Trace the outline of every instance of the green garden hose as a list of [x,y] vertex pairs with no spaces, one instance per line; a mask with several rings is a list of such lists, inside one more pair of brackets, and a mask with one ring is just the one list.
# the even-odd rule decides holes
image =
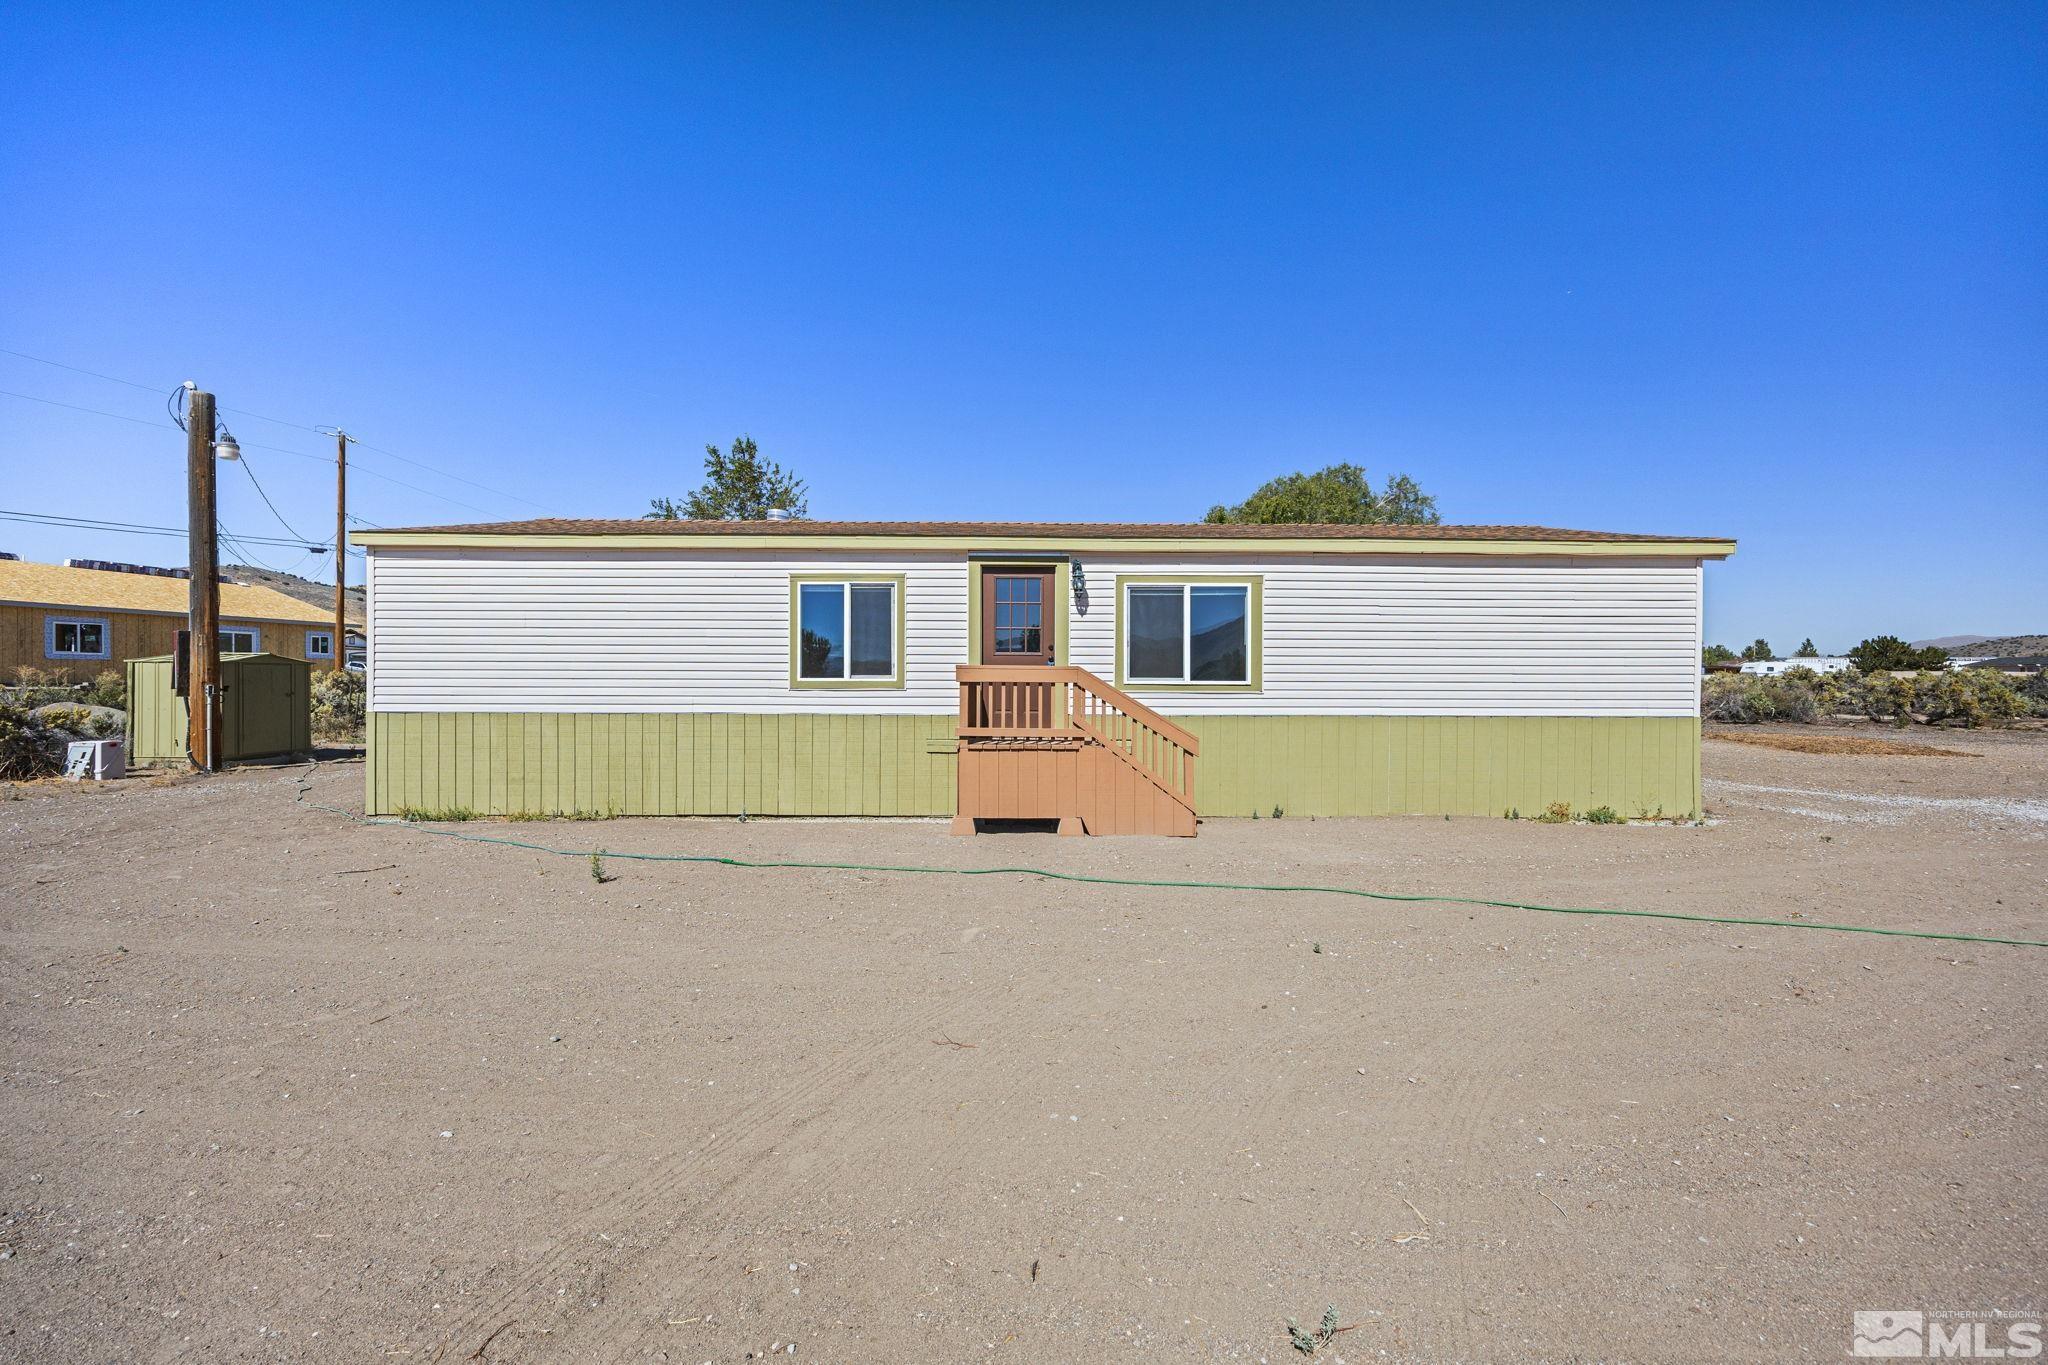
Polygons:
[[621,852],[585,849],[561,849],[523,840],[437,828],[409,821],[371,817],[306,799],[307,786],[302,779],[297,799],[310,807],[369,825],[404,828],[425,834],[564,857],[589,858],[595,851],[606,859],[706,864],[753,870],[849,871],[908,875],[1023,876],[1082,884],[1158,889],[1327,894],[1398,903],[1432,903],[1541,912],[1549,914],[1668,920],[1699,924],[1798,929],[1968,943],[2048,948],[2048,941],[1909,929],[1750,917],[1701,915],[1667,911],[1561,906],[1438,894],[1403,894],[1336,886],[1189,881],[1112,877],[1017,866],[969,868],[783,860],[749,860],[725,855]]

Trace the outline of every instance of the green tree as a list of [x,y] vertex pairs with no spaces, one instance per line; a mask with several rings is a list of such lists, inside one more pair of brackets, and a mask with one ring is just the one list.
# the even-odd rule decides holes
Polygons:
[[1758,638],[1742,651],[1741,658],[1746,661],[1767,661],[1776,657],[1767,641],[1762,638]]
[[1311,473],[1295,472],[1267,481],[1240,504],[1212,506],[1204,520],[1213,524],[1440,524],[1435,502],[1407,475],[1390,476],[1381,492],[1375,493],[1363,467],[1341,462]]
[[1917,649],[1896,636],[1886,635],[1864,640],[1848,652],[1848,656],[1862,673],[1939,669],[1947,668],[1949,656],[1946,650],[1933,646]]
[[1702,651],[1703,666],[1710,666],[1716,663],[1735,661],[1739,656],[1731,649],[1721,644],[1709,644]]
[[729,453],[707,443],[704,465],[705,482],[679,502],[666,497],[653,499],[644,520],[765,520],[771,509],[780,509],[797,518],[807,513],[806,485],[772,461],[761,458],[755,440],[744,435],[732,441]]
[[1794,657],[1803,658],[1810,658],[1819,657],[1819,652],[1810,637],[1804,639],[1799,647],[1795,652]]

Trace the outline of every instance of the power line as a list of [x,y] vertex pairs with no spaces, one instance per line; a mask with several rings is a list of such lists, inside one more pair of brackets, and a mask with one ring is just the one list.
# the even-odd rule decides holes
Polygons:
[[[188,534],[187,528],[15,511],[0,509],[0,519],[65,528],[132,534],[164,535],[182,538]],[[320,553],[328,553],[332,547],[306,539],[292,540],[265,536],[237,535],[236,539],[248,544],[258,544],[300,549]]]
[[6,390],[0,390],[0,395],[98,415],[141,425],[177,429],[171,422],[161,422],[53,400]]
[[[513,501],[545,511],[554,510],[546,505],[460,475],[456,475],[426,462],[420,461],[379,446],[373,445],[351,438],[352,442],[361,448],[428,471],[443,477]],[[161,387],[109,375],[8,348],[0,348],[0,353],[107,381],[152,392],[161,391]],[[249,410],[229,407],[222,405],[220,410],[315,434],[325,435],[330,433],[318,427],[277,418]],[[486,515],[490,513],[452,499],[443,499]],[[427,490],[414,488],[430,496],[442,496]],[[415,488],[396,480],[389,480],[403,487]],[[278,448],[258,446],[254,448],[274,449]],[[119,414],[101,413],[108,416],[119,416]],[[31,396],[18,394],[11,396],[26,397]],[[88,411],[99,411],[92,409],[81,409]],[[303,456],[310,459],[319,457]],[[289,451],[284,453],[301,454]],[[139,420],[130,418],[123,420]]]
[[425,469],[450,479],[513,501],[545,511],[553,510],[546,505],[464,477],[452,474],[420,461],[414,460],[382,447],[355,440],[355,444],[361,449],[376,452],[404,463]]
[[[0,396],[12,397],[157,428],[176,429],[171,423],[155,421],[1,389]],[[492,515],[488,510],[439,492],[394,477],[371,468],[359,468],[360,472],[398,486],[486,516]],[[333,458],[255,442],[240,442],[244,449],[258,449],[325,464],[336,463]]]
[[108,375],[7,348],[0,348],[0,353],[28,360],[114,383],[145,390],[153,393],[161,391],[161,386],[152,385]]
[[303,539],[307,539],[285,520],[254,475],[252,468],[245,457],[240,462],[250,481],[272,514],[288,532]]

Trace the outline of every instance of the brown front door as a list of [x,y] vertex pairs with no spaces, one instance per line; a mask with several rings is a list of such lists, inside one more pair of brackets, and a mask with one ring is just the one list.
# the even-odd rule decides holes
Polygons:
[[1054,575],[1052,569],[990,569],[982,572],[982,663],[992,665],[1052,664],[1054,641]]

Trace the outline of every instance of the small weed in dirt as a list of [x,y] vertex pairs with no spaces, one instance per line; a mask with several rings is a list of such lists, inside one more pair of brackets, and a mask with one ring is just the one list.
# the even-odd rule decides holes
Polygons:
[[399,818],[408,822],[466,822],[481,818],[478,812],[466,806],[426,807],[401,805],[396,812]]
[[523,810],[508,813],[504,818],[511,822],[530,822],[545,821],[551,818],[547,812]]
[[1549,824],[1568,823],[1574,818],[1570,804],[1566,802],[1554,802],[1549,805],[1543,813],[1534,817],[1536,821]]
[[601,885],[617,879],[616,875],[607,873],[603,860],[603,855],[601,851],[595,851],[590,856],[589,864],[592,880]]
[[1518,821],[1522,818],[1518,807],[1511,807],[1503,811],[1503,818],[1512,821]]
[[1284,818],[1284,810],[1281,806],[1277,805],[1272,809],[1271,816],[1272,819],[1278,820]]
[[1319,941],[1312,944],[1312,952],[1317,955],[1324,955],[1324,949]]
[[1585,812],[1582,818],[1586,823],[1609,825],[1626,823],[1625,819],[1609,806],[1603,805]]
[[1292,1317],[1287,1322],[1287,1331],[1291,1347],[1303,1355],[1313,1356],[1333,1340],[1338,1331],[1339,1315],[1335,1305],[1329,1305],[1315,1330],[1302,1329]]
[[577,809],[561,813],[561,818],[574,821],[585,821],[608,820],[616,817],[616,811],[608,807],[605,811]]

